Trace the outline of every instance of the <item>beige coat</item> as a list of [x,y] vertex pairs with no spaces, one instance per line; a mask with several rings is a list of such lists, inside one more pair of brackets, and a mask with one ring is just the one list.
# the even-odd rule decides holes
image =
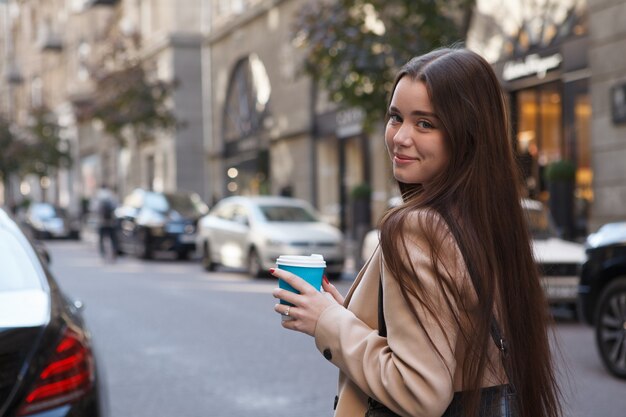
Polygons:
[[[434,305],[442,307],[436,311],[437,318],[444,323],[445,331],[441,330],[433,317],[414,299],[412,304],[423,319],[425,330],[419,326],[402,296],[396,280],[382,262],[382,253],[378,247],[366,266],[360,271],[345,300],[344,307],[337,305],[327,308],[319,318],[315,332],[316,345],[322,355],[340,369],[336,417],[359,417],[364,415],[368,397],[372,397],[402,416],[441,416],[451,401],[454,391],[463,390],[461,368],[463,345],[452,311],[444,301],[444,296],[436,282],[428,244],[418,218],[425,216],[426,211],[417,211],[406,219],[404,231],[411,261],[430,298],[436,299]],[[458,247],[444,223],[436,231],[436,238],[443,243],[443,265],[449,272],[462,292],[465,305],[476,306],[477,299]],[[488,369],[483,383],[483,387],[505,383],[496,346],[490,343],[490,362],[495,365],[497,376]],[[388,338],[378,336],[378,292],[381,273],[383,277],[383,303]],[[437,345],[443,357],[439,356],[428,340],[427,333]]]

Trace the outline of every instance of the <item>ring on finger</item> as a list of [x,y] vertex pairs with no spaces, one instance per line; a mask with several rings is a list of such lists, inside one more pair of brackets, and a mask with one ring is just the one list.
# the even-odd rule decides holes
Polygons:
[[289,305],[283,313],[284,316],[289,317],[290,313],[290,307]]

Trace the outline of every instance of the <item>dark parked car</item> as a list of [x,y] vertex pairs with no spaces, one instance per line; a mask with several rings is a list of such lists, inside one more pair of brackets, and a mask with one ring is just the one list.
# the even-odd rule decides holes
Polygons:
[[596,342],[599,353],[606,368],[614,375],[620,378],[626,379],[626,222],[605,224],[596,233],[589,235],[586,242],[588,259],[582,270],[579,291],[579,305],[582,318],[588,323],[595,327]]
[[71,216],[66,209],[47,203],[32,203],[26,212],[25,221],[35,238],[39,239],[62,238],[67,238],[78,239],[80,236],[80,230],[81,226],[79,218]]
[[151,259],[156,251],[175,251],[180,259],[186,258],[196,249],[196,231],[198,219],[208,212],[208,207],[196,193],[185,192],[165,193],[137,189],[124,199],[123,205],[115,210],[116,227],[119,249],[124,253],[132,254],[145,259]]
[[48,270],[41,254],[29,241],[23,232],[4,210],[0,211],[0,416],[67,417],[99,417],[103,415],[104,396],[99,383],[96,362],[90,334],[81,316],[82,304],[67,297],[61,290]]

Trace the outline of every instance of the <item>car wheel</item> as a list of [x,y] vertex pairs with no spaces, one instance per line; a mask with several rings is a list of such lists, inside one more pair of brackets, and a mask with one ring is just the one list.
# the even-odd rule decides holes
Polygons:
[[138,233],[135,245],[136,243],[137,256],[142,259],[152,259],[153,255],[150,242],[150,237],[148,231],[142,230]]
[[212,261],[210,251],[210,247],[208,242],[204,242],[202,249],[202,256],[201,260],[202,266],[204,270],[210,272],[215,270],[216,268],[216,264]]
[[256,249],[252,248],[249,253],[248,260],[248,272],[250,276],[254,278],[261,277],[265,275],[262,264],[261,259]]
[[610,283],[602,292],[597,309],[595,324],[597,346],[602,360],[607,369],[614,375],[622,379],[626,379],[626,277],[621,277]]

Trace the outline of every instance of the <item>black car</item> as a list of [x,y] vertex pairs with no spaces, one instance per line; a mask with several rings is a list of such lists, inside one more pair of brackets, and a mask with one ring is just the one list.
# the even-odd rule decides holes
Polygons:
[[12,218],[4,211],[0,210],[0,416],[65,417],[103,417],[104,396],[100,386],[92,340],[81,314],[82,306],[80,302],[70,300],[61,290],[48,270],[40,248],[35,248]]
[[589,236],[586,243],[588,260],[583,266],[581,276],[579,291],[579,306],[582,318],[588,323],[595,327],[596,344],[603,362],[607,369],[614,375],[620,378],[626,379],[626,222],[605,224],[595,233]]
[[115,210],[116,233],[120,251],[146,259],[151,259],[156,251],[172,251],[177,253],[179,259],[186,259],[196,248],[196,232],[198,219],[208,212],[208,207],[196,193],[184,192],[165,193],[137,189],[124,199],[123,205]]

